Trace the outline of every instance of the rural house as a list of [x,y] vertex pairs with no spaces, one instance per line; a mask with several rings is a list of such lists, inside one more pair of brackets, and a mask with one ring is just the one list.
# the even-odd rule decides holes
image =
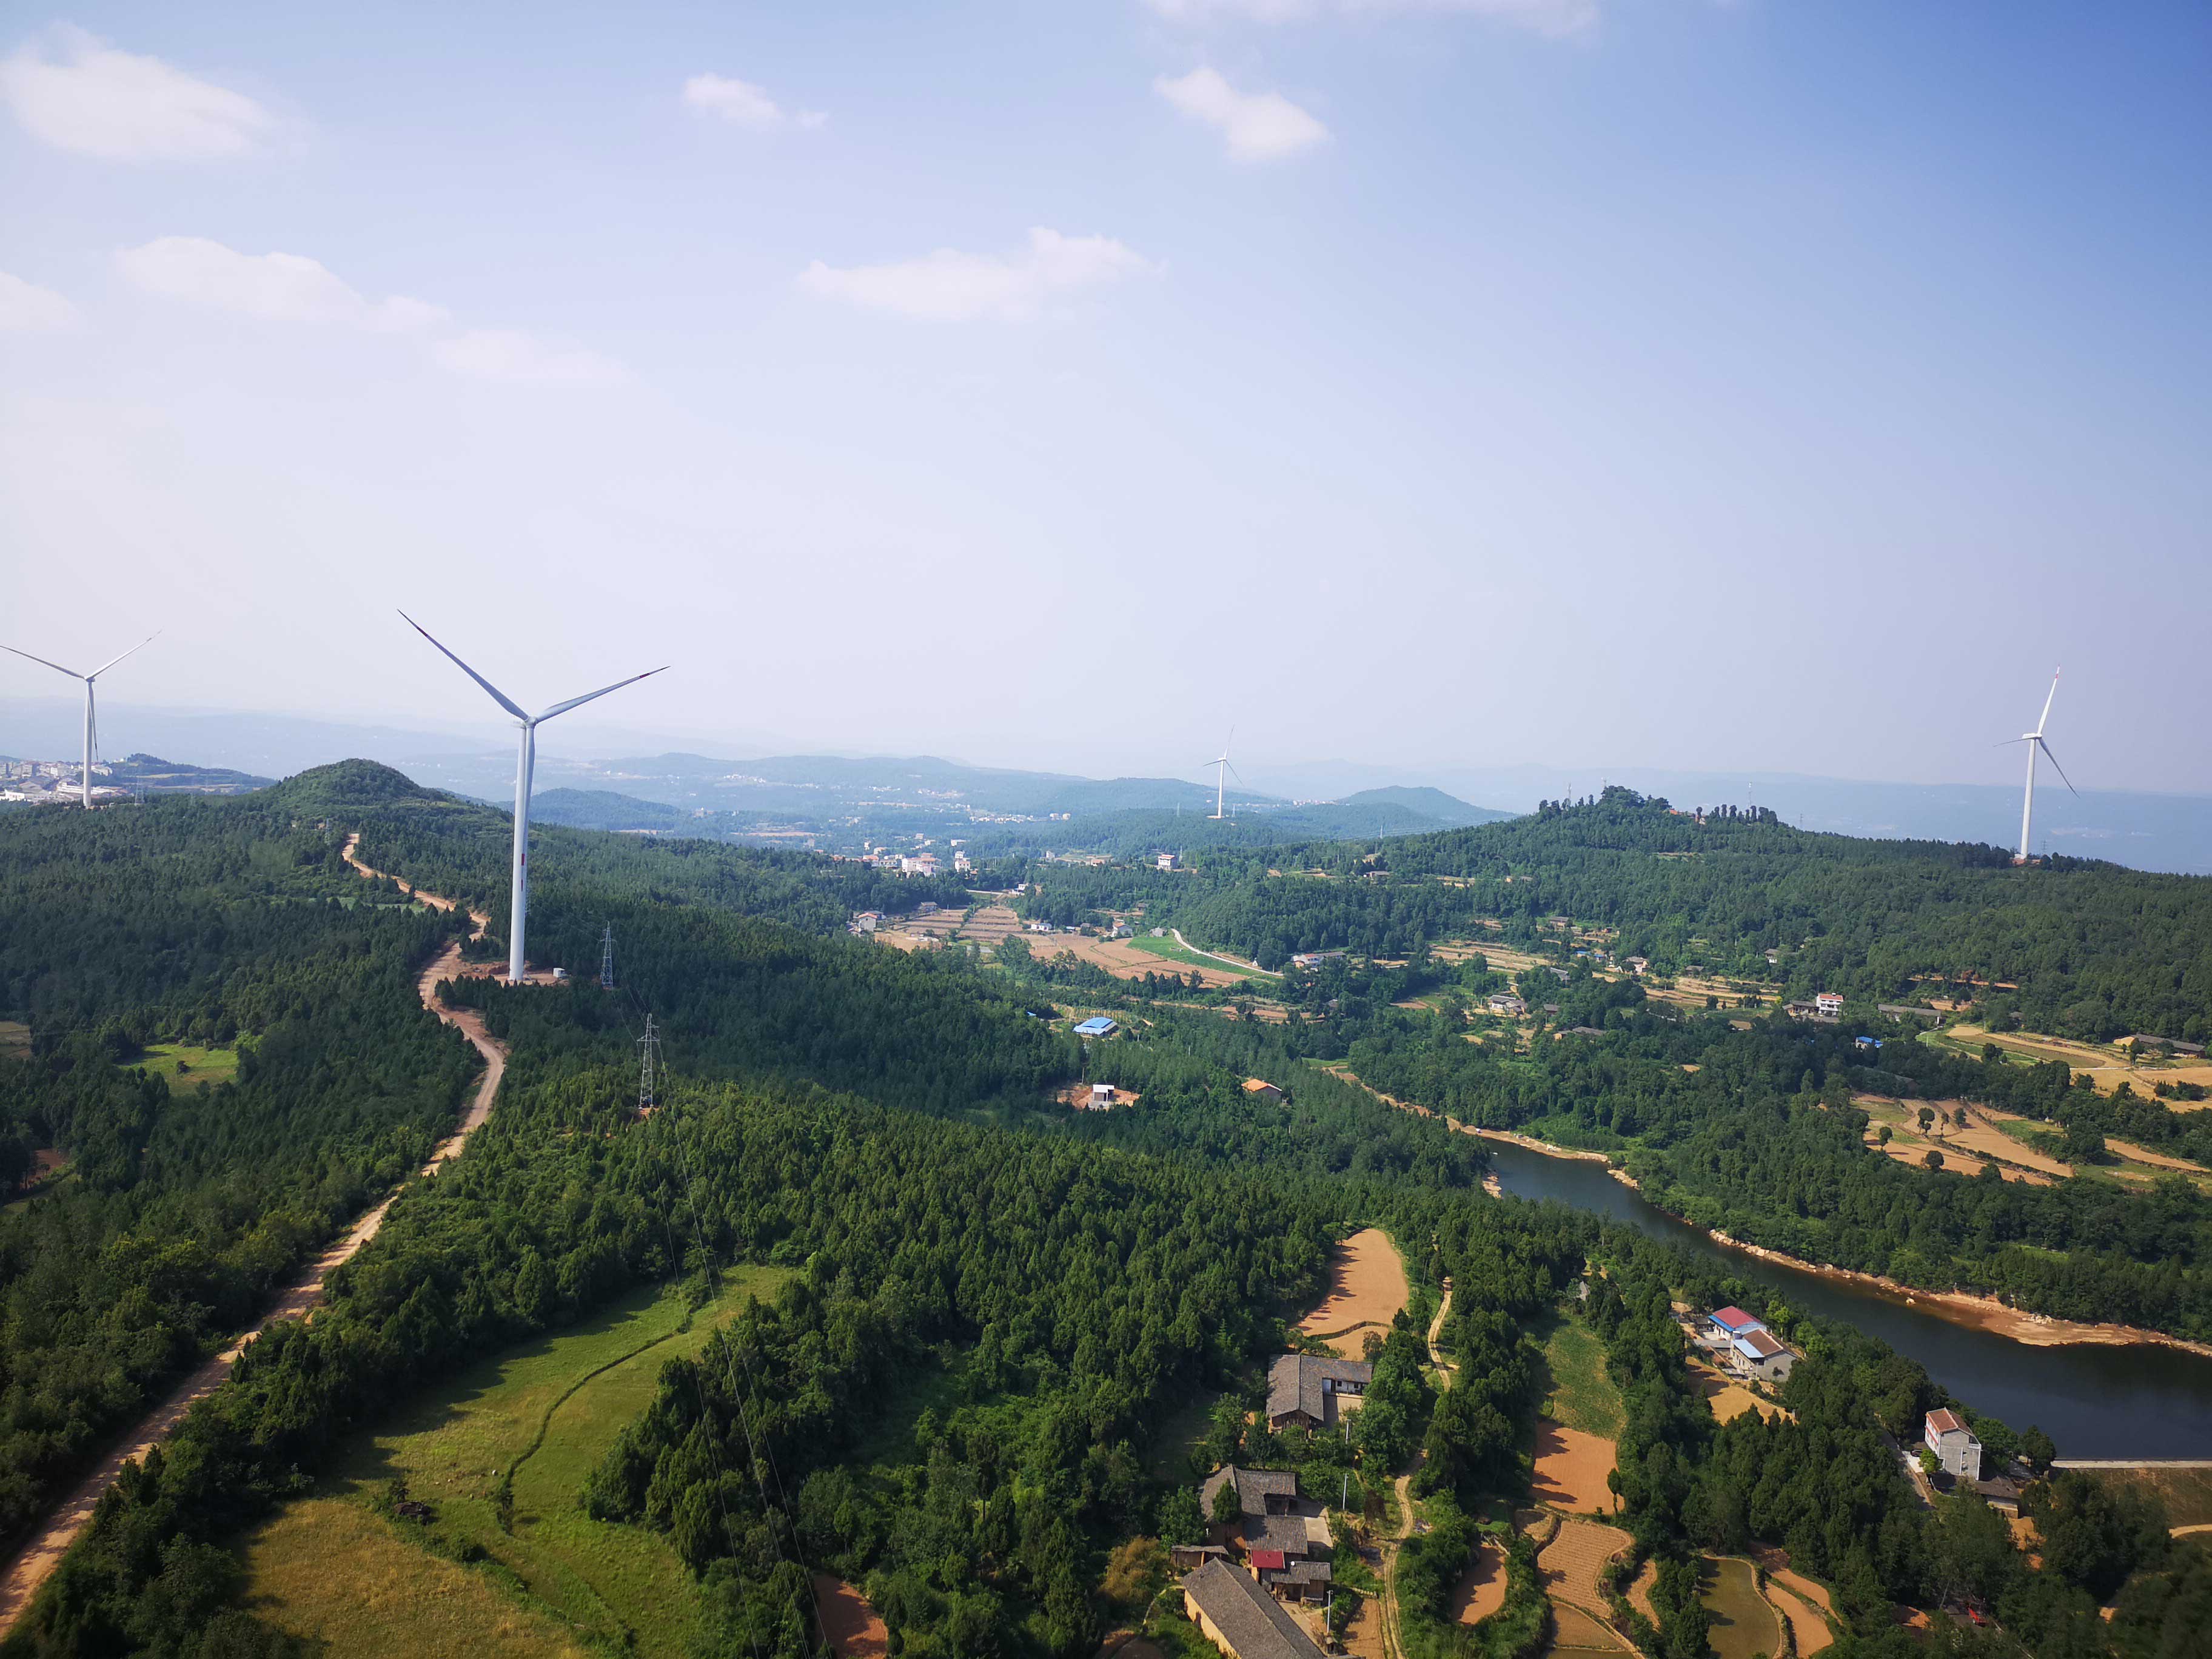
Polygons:
[[1755,1331],[1765,1332],[1767,1328],[1763,1321],[1731,1304],[1717,1310],[1709,1316],[1708,1323],[1723,1341],[1732,1343],[1735,1338]]
[[1488,998],[1488,1010],[1494,1014],[1517,1017],[1526,1013],[1528,1006],[1522,998],[1510,993],[1497,993]]
[[1280,1102],[1284,1097],[1280,1089],[1261,1079],[1250,1078],[1244,1082],[1243,1088],[1248,1097],[1273,1103]]
[[1981,1472],[1982,1446],[1963,1420],[1950,1409],[1945,1408],[1927,1413],[1923,1430],[1924,1444],[1936,1455],[1941,1468],[1955,1477],[1967,1480],[1979,1480]]
[[1297,1501],[1297,1477],[1293,1471],[1248,1469],[1231,1464],[1217,1470],[1200,1484],[1199,1497],[1201,1512],[1211,1521],[1218,1495],[1224,1486],[1233,1484],[1242,1515],[1249,1519],[1291,1514]]
[[1372,1377],[1371,1364],[1307,1354],[1287,1354],[1279,1357],[1270,1365],[1267,1419],[1271,1431],[1295,1425],[1316,1430],[1330,1426],[1336,1421],[1338,1396],[1363,1395]]
[[1768,1381],[1784,1381],[1794,1365],[1795,1355],[1767,1330],[1757,1328],[1734,1339],[1731,1345],[1735,1353],[1737,1368],[1751,1376]]
[[1115,1090],[1111,1083],[1092,1083],[1089,1088],[1086,1109],[1109,1110],[1115,1104]]
[[1844,1000],[1841,994],[1830,992],[1817,993],[1814,1000],[1816,1014],[1819,1018],[1832,1020],[1840,1018]]
[[1202,1634],[1231,1659],[1322,1659],[1322,1650],[1265,1591],[1249,1572],[1217,1558],[1206,1562],[1182,1581],[1186,1612]]

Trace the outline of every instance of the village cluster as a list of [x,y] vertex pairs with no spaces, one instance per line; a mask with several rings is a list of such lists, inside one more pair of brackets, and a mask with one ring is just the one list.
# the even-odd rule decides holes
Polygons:
[[[1333,1584],[1332,1539],[1324,1504],[1298,1494],[1297,1474],[1291,1470],[1247,1468],[1232,1464],[1213,1471],[1198,1487],[1199,1508],[1208,1522],[1206,1542],[1174,1547],[1187,1615],[1228,1659],[1321,1659],[1322,1650],[1311,1632],[1281,1604],[1324,1602]],[[1270,1366],[1266,1419],[1272,1432],[1294,1428],[1324,1431],[1338,1426],[1346,1413],[1357,1410],[1373,1376],[1372,1364],[1305,1352],[1279,1356]]]

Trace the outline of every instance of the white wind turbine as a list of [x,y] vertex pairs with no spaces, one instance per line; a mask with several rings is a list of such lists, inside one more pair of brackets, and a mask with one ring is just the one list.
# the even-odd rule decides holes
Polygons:
[[92,804],[93,758],[96,731],[94,683],[98,678],[159,635],[155,634],[86,675],[11,647],[0,647],[82,681],[85,689],[82,770],[80,781],[82,806],[89,811]]
[[[1225,799],[1225,777],[1236,771],[1229,757],[1229,750],[1233,742],[1234,729],[1232,726],[1222,755],[1205,763],[1217,766],[1217,811],[1211,816],[1213,820],[1221,820],[1226,816],[1224,809]],[[1241,773],[1238,779],[1242,785]]]
[[2019,849],[2014,863],[2026,866],[2030,858],[2033,807],[2039,754],[2051,760],[2054,769],[2072,793],[2078,794],[2057,761],[2043,734],[2057,689],[2060,671],[2055,669],[2052,684],[2036,730],[2013,740],[2028,744],[2022,821]]
[[528,883],[527,848],[530,799],[534,763],[536,726],[620,688],[665,671],[665,665],[556,704],[532,717],[401,611],[403,617],[514,718],[520,727],[513,828],[508,981],[520,983],[526,974],[526,928]]

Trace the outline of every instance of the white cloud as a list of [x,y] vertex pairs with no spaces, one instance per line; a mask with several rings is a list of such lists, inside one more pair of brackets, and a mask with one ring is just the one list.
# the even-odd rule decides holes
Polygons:
[[1219,130],[1225,137],[1230,155],[1237,161],[1271,161],[1291,156],[1327,139],[1328,127],[1305,110],[1277,93],[1243,94],[1212,68],[1201,67],[1179,78],[1158,77],[1154,88],[1179,111]]
[[47,332],[69,329],[79,319],[76,308],[65,296],[0,270],[0,332]]
[[473,378],[521,385],[605,386],[627,379],[627,370],[618,360],[599,353],[578,348],[553,345],[522,331],[506,330],[474,330],[437,343],[433,355],[443,368]]
[[289,253],[244,254],[209,239],[166,236],[117,255],[125,278],[146,292],[269,320],[345,325],[379,331],[406,331],[432,326],[447,317],[443,308],[401,295],[371,302],[315,259]]
[[1540,34],[1562,38],[1586,33],[1595,27],[1600,17],[1599,0],[1144,0],[1152,10],[1171,21],[1198,26],[1225,19],[1270,24],[1299,21],[1326,13],[1347,15],[1413,12],[1476,15],[1522,27]]
[[684,85],[683,100],[687,106],[737,125],[757,130],[771,130],[789,124],[810,130],[819,128],[829,120],[826,113],[820,112],[787,112],[763,88],[742,80],[707,73],[690,77]]
[[921,258],[885,264],[839,269],[816,261],[799,278],[801,288],[816,295],[909,317],[935,320],[968,320],[989,317],[1019,320],[1035,315],[1050,298],[1159,269],[1117,240],[1103,236],[1071,237],[1042,227],[1031,229],[1027,248],[1005,258],[942,248]]
[[124,52],[75,27],[57,26],[41,40],[27,43],[0,65],[0,94],[21,126],[40,141],[63,149],[112,160],[205,160],[246,155],[276,125],[272,116],[253,100],[178,70],[157,58]]

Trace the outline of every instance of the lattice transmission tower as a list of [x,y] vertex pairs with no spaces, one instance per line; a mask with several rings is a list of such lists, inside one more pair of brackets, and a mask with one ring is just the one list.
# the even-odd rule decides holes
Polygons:
[[663,1079],[665,1070],[659,1054],[659,1042],[651,1015],[647,1016],[643,1037],[640,1041],[641,1065],[638,1111],[642,1116],[658,1105],[658,1090]]
[[611,927],[610,922],[606,927],[603,939],[602,963],[599,981],[603,989],[611,990],[615,988],[614,965],[614,947]]

